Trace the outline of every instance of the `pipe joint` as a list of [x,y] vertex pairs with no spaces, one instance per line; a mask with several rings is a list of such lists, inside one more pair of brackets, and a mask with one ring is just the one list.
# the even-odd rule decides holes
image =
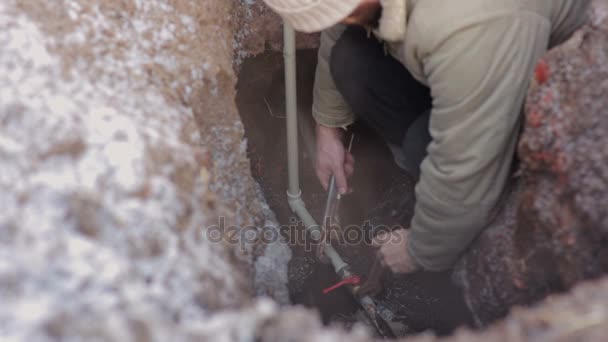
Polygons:
[[293,213],[297,214],[299,210],[298,209],[302,207],[305,207],[305,204],[302,199],[302,191],[303,190],[299,189],[298,193],[294,195],[288,189],[287,194],[288,202],[289,206]]
[[289,200],[294,200],[301,199],[302,194],[302,190],[300,188],[297,193],[298,194],[292,194],[288,189],[287,194]]

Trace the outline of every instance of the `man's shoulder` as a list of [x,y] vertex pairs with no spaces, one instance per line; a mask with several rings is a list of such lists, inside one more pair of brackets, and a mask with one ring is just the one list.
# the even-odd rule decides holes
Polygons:
[[486,13],[483,8],[478,7],[480,0],[463,0],[455,1],[433,0],[419,0],[410,15],[408,22],[408,28],[406,40],[406,44],[413,44],[424,50],[431,47],[437,46],[442,41],[464,27],[469,27],[476,22],[479,22]]
[[524,7],[542,3],[548,0],[462,0],[456,1],[434,0],[418,0],[409,18],[407,38],[413,40],[418,40],[417,45],[436,46],[446,39],[463,30],[477,26],[482,26],[490,23],[495,19],[510,15],[519,15]]

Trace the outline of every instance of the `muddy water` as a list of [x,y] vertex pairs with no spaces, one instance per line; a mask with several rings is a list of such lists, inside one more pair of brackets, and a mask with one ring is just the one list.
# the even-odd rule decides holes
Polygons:
[[[290,264],[289,277],[292,301],[318,310],[325,323],[342,323],[348,327],[360,317],[359,307],[346,289],[340,289],[325,295],[321,294],[323,289],[337,282],[338,278],[330,267],[317,262],[309,244],[303,239],[306,235],[303,228],[293,216],[288,207],[285,194],[287,186],[285,121],[282,54],[268,53],[249,59],[243,63],[239,77],[237,103],[245,126],[253,174],[262,187],[268,202],[282,225],[282,234],[291,241],[294,257]],[[390,153],[380,138],[363,125],[357,124],[353,129],[356,135],[353,150],[356,160],[356,171],[351,181],[355,192],[343,199],[340,210],[341,226],[357,225],[361,227],[363,222],[373,217],[381,217],[380,224],[409,223],[414,205],[414,181],[395,166]],[[393,312],[396,319],[408,327],[408,332],[417,332],[431,329],[439,334],[447,334],[460,325],[470,324],[470,315],[463,301],[459,290],[452,284],[449,273],[420,273],[406,276],[393,276],[385,291],[376,298],[380,304]],[[313,216],[321,218],[326,196],[313,172],[312,154],[314,150],[312,133],[313,121],[310,113],[316,56],[315,51],[298,51],[298,87],[300,122],[300,179],[305,201]],[[374,260],[374,251],[367,243],[338,244],[337,248],[356,273],[365,278]],[[396,194],[399,204],[395,207]]]

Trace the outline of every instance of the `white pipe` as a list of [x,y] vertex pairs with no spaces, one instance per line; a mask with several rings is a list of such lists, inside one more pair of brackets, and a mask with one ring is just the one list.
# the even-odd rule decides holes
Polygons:
[[[302,193],[299,183],[299,163],[297,101],[296,56],[295,31],[287,22],[284,22],[284,49],[285,71],[286,95],[286,117],[287,139],[288,169],[289,184],[287,193],[289,206],[294,213],[301,219],[312,238],[316,241],[320,241],[322,234],[321,228],[309,212],[302,198]],[[349,265],[346,264],[331,244],[327,244],[324,249],[325,254],[331,262],[336,273],[343,279],[345,279],[352,276]],[[384,328],[379,326],[377,309],[372,299],[368,296],[356,297],[380,333],[383,334],[391,328]]]
[[[320,226],[317,223],[306,208],[305,204],[300,195],[293,197],[288,194],[288,199],[290,207],[295,214],[301,219],[306,228],[309,232],[311,237],[316,241],[320,241],[322,235]],[[350,272],[348,270],[348,266],[339,255],[332,245],[327,245],[324,250],[325,254],[331,262],[336,272],[341,275],[346,272],[347,273],[346,277],[350,276]]]
[[[321,229],[306,207],[302,197],[302,192],[299,185],[299,161],[297,105],[296,53],[295,32],[291,26],[285,22],[284,25],[284,48],[285,70],[286,96],[286,115],[288,167],[289,187],[287,192],[289,205],[291,209],[302,221],[314,240],[319,241],[321,237]],[[336,272],[340,274],[346,271],[348,266],[331,245],[327,245],[324,251],[326,255],[330,260]]]
[[296,49],[295,32],[291,26],[285,22],[284,25],[284,51],[286,103],[286,123],[288,146],[287,150],[288,166],[288,186],[288,195],[293,196],[297,196],[301,195],[299,183],[299,159],[298,132],[297,109]]

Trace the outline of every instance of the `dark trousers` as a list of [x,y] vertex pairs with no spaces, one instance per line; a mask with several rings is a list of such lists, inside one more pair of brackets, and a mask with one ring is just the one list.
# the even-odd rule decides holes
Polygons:
[[426,154],[426,149],[431,139],[428,131],[429,115],[432,104],[429,88],[418,82],[400,62],[385,52],[383,44],[373,37],[368,38],[364,29],[356,27],[349,27],[338,40],[333,48],[330,63],[330,69],[336,86],[359,120],[363,121],[384,138],[391,148],[397,164],[415,176],[419,174],[419,167]]

